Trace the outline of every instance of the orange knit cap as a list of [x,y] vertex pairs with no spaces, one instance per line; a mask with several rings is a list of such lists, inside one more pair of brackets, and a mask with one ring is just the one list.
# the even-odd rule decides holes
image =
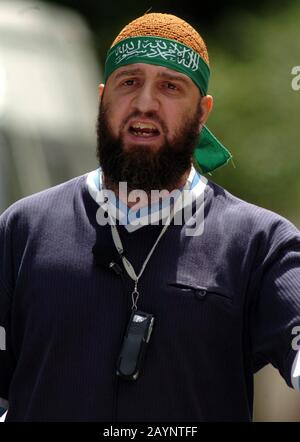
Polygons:
[[124,27],[112,43],[111,47],[112,47],[121,41],[127,38],[134,37],[149,36],[166,38],[175,40],[191,48],[201,56],[209,66],[209,61],[207,49],[203,39],[193,27],[183,20],[171,14],[155,13],[148,13],[134,20]]

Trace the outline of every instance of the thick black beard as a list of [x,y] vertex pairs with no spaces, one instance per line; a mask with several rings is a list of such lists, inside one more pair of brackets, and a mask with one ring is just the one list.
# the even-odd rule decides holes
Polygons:
[[[97,122],[97,156],[101,167],[103,171],[107,187],[111,187],[118,186],[119,182],[127,182],[128,190],[143,190],[149,194],[152,190],[161,190],[165,189],[171,191],[177,188],[182,176],[190,169],[192,160],[193,153],[197,143],[199,135],[199,121],[202,112],[199,100],[197,111],[192,118],[183,121],[180,129],[170,143],[167,138],[167,129],[161,120],[152,113],[143,114],[143,118],[149,118],[153,121],[159,121],[165,136],[165,142],[158,150],[154,151],[150,148],[144,145],[131,147],[124,152],[122,136],[116,137],[113,135],[108,122],[108,109],[101,102]],[[122,126],[123,128],[130,118],[137,118],[141,117],[141,113],[137,112],[128,117]]]

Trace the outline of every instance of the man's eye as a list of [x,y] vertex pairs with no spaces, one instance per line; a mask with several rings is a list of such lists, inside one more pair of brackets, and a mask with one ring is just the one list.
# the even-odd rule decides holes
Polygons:
[[176,85],[173,83],[168,82],[167,84],[166,82],[166,85],[167,89],[176,91],[178,89]]
[[130,86],[134,85],[134,81],[136,80],[131,79],[124,81],[123,85],[124,84],[126,86]]

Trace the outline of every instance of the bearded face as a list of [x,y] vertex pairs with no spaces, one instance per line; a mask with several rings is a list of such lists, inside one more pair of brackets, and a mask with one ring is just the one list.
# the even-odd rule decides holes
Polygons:
[[[136,110],[127,116],[122,122],[118,135],[115,135],[110,123],[111,109],[102,100],[100,105],[97,124],[97,156],[107,182],[114,186],[126,181],[129,189],[140,189],[146,191],[166,189],[170,191],[176,188],[182,176],[190,169],[193,152],[199,137],[199,121],[201,117],[200,99],[195,113],[191,116],[184,117],[172,136],[163,120],[153,112],[142,113]],[[131,121],[150,121],[160,128],[160,143],[153,148],[145,139],[147,135],[143,136],[143,142],[139,144],[139,137],[137,129],[148,129],[142,125],[137,124],[133,127],[127,124]],[[127,131],[136,133],[136,142],[130,142],[126,136]]]

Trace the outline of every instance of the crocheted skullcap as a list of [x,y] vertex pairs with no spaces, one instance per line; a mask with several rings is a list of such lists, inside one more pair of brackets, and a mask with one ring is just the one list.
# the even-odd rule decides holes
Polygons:
[[176,16],[170,14],[156,13],[148,13],[134,20],[124,27],[112,43],[111,47],[112,47],[124,39],[132,37],[149,36],[161,37],[175,40],[188,46],[200,55],[209,66],[209,61],[207,49],[203,39],[195,29],[189,24]]

